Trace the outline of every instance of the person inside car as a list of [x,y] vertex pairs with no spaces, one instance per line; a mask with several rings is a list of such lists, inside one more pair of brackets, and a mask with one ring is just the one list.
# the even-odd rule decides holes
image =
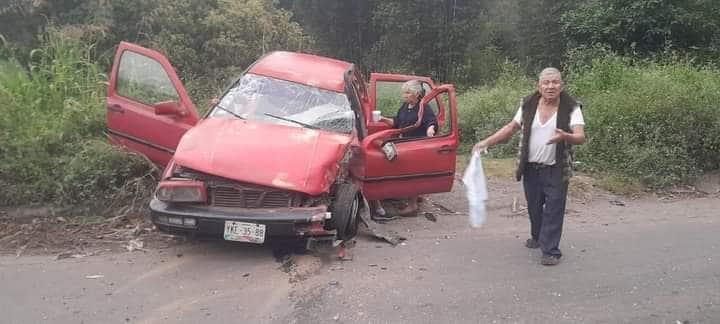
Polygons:
[[[402,94],[403,102],[394,118],[381,117],[379,120],[396,129],[402,129],[413,125],[417,123],[419,116],[418,111],[420,102],[425,94],[421,81],[417,80],[411,80],[406,82],[402,86]],[[423,111],[419,127],[400,134],[400,138],[404,138],[434,136],[438,128],[438,123],[437,118],[433,110],[428,107]],[[417,214],[419,197],[416,196],[407,198],[407,206],[397,212],[402,216],[412,216]],[[379,201],[376,204],[376,213],[379,218],[391,218],[387,214]]]

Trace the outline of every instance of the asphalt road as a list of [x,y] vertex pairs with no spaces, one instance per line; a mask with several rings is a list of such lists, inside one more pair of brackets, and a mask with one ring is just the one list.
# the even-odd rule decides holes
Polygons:
[[[664,201],[653,199],[609,203],[606,196],[587,203],[571,203],[561,247],[565,255],[559,265],[550,268],[539,264],[540,252],[522,247],[527,235],[527,221],[522,212],[510,213],[503,204],[491,208],[487,224],[479,229],[470,229],[458,193],[431,197],[432,201],[445,202],[455,213],[443,212],[426,202],[426,210],[437,216],[437,223],[421,217],[396,220],[386,226],[409,238],[405,243],[394,247],[364,234],[358,238],[350,261],[339,261],[330,255],[290,254],[267,247],[201,240],[159,249],[58,260],[50,256],[0,256],[0,323],[339,323],[720,323],[720,198]],[[509,191],[500,198],[504,202],[515,193]]]

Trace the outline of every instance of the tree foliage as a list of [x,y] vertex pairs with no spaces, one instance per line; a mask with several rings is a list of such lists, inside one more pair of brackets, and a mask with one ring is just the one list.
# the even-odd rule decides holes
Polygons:
[[443,81],[459,82],[468,85],[481,85],[496,80],[506,60],[518,63],[529,75],[546,66],[564,66],[568,49],[602,46],[624,55],[653,55],[673,49],[710,63],[720,57],[720,2],[712,0],[555,0],[416,0],[379,1],[293,0],[113,0],[7,0],[10,4],[0,10],[0,35],[13,46],[38,47],[36,35],[47,23],[80,27],[97,45],[96,53],[107,66],[117,42],[125,40],[159,48],[167,54],[189,81],[199,77],[221,79],[244,68],[257,57],[270,50],[283,49],[313,52],[358,63],[366,69],[431,75]]
[[599,44],[607,45],[611,50],[628,55],[647,55],[665,51],[669,49],[693,52],[699,57],[707,59],[719,57],[720,49],[720,2],[713,0],[690,0],[686,1],[666,0],[591,0],[581,2],[577,9],[565,13],[562,18],[563,30],[573,46],[589,46]]

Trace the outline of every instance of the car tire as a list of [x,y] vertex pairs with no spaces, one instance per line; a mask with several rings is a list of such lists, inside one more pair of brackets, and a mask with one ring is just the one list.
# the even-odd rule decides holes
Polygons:
[[331,213],[332,211],[332,223],[337,232],[338,239],[345,240],[349,240],[357,235],[360,217],[359,215],[362,201],[362,196],[357,186],[353,184],[340,184],[336,193],[335,198],[332,204]]

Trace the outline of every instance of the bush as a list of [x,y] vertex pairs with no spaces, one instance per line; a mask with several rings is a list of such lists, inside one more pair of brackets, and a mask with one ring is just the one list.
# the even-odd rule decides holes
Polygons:
[[661,187],[684,181],[703,172],[720,169],[720,110],[716,107],[720,99],[720,72],[714,69],[693,67],[688,61],[672,60],[668,63],[636,62],[610,55],[592,60],[592,64],[572,70],[568,80],[571,92],[580,98],[586,105],[584,112],[587,122],[588,143],[578,148],[578,158],[595,171],[606,172],[638,179],[652,187]]
[[[150,170],[150,165],[136,158],[124,157],[97,140],[101,140],[105,122],[104,104],[106,78],[97,65],[91,61],[93,46],[83,44],[68,37],[53,29],[47,34],[42,47],[30,52],[30,65],[27,70],[16,62],[8,61],[0,62],[0,121],[0,178],[0,205],[12,205],[54,201],[58,203],[72,203],[91,198],[102,198],[97,193],[108,193],[120,186],[119,180],[110,182],[100,179],[94,182],[85,181],[79,175],[81,169],[95,174],[106,173],[106,177],[117,179],[133,175],[143,175]],[[124,163],[130,163],[128,167],[116,167]],[[107,164],[110,159],[116,164]]]
[[[63,175],[59,180],[57,193],[65,202],[75,204],[89,201],[100,202],[118,199],[125,195],[133,196],[137,194],[147,193],[147,187],[153,184],[145,182],[152,171],[148,168],[148,164],[143,156],[127,152],[110,145],[106,142],[95,139],[91,139],[78,143],[77,154],[70,158],[65,166]],[[137,182],[139,186],[134,188],[127,185],[132,182]]]
[[[594,59],[581,52],[571,53],[571,62],[565,76],[569,92],[583,102],[588,142],[576,148],[576,158],[590,171],[633,182],[638,181],[652,188],[660,188],[687,181],[701,173],[720,169],[720,110],[716,107],[720,99],[720,71],[712,68],[695,67],[690,62],[675,58],[666,58],[658,62],[640,61],[619,57],[601,48],[594,48]],[[521,72],[507,67],[495,85],[470,90],[459,96],[460,128],[463,144],[470,145],[488,136],[509,122],[519,105],[521,98],[532,91],[532,81],[521,77]],[[507,157],[516,155],[519,136],[514,136],[509,143],[497,146],[490,152],[495,156]]]
[[[520,105],[522,98],[528,95],[533,89],[531,80],[523,77],[524,73],[515,65],[506,64],[500,76],[495,85],[482,87],[469,90],[463,93],[458,97],[459,115],[459,125],[462,142],[470,145],[492,134],[511,121]],[[514,136],[508,143],[496,146],[491,151],[492,156],[503,157],[513,156],[517,153],[518,141],[518,136]]]
[[259,57],[266,53],[276,50],[305,51],[312,47],[313,42],[304,32],[301,26],[291,20],[291,13],[277,8],[274,2],[259,0],[237,1],[221,0],[215,1],[193,0],[181,0],[179,1],[159,1],[157,6],[148,15],[148,23],[153,29],[146,45],[165,53],[186,82],[190,96],[197,101],[198,106],[205,106],[212,95],[217,95],[230,80],[235,78]]
[[[495,47],[489,47],[476,50],[467,50],[465,57],[465,61],[455,68],[454,81],[459,89],[464,89],[466,85],[474,86],[485,86],[495,84],[500,76],[507,72],[510,65],[500,49]],[[519,66],[513,66],[513,70],[519,70]]]

